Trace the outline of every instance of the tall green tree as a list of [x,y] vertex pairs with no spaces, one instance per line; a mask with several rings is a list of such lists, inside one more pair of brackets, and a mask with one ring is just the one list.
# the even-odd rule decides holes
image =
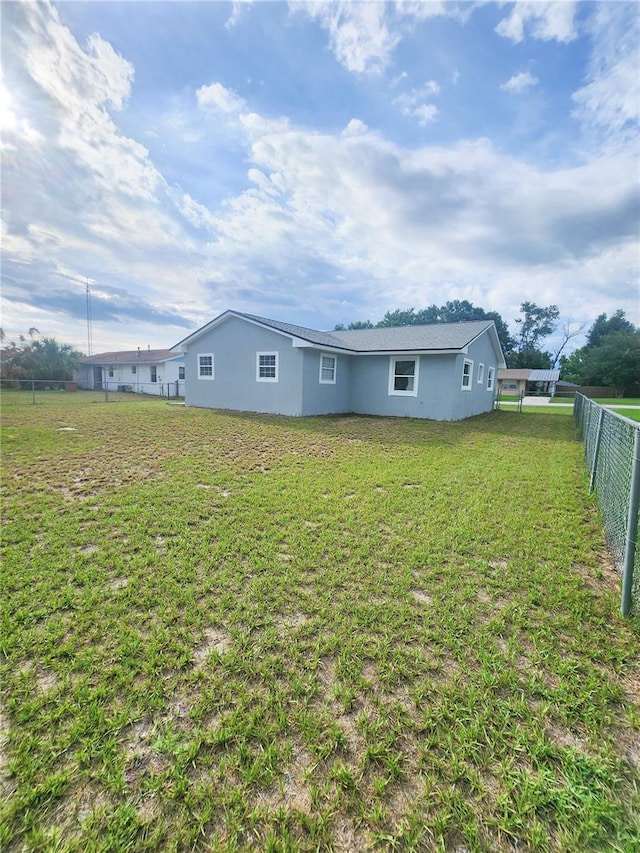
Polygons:
[[600,314],[595,321],[588,332],[586,346],[591,347],[599,346],[607,335],[617,332],[632,332],[635,328],[631,322],[626,317],[625,313],[622,309],[618,309],[609,319],[606,313]]
[[617,394],[622,396],[626,391],[640,384],[640,330],[632,331],[618,331],[607,334],[599,345],[587,349],[584,358],[582,368],[583,384],[611,386],[615,389]]
[[544,307],[539,306],[534,303],[526,301],[521,304],[520,309],[521,317],[515,319],[517,330],[514,349],[507,360],[509,368],[533,368],[543,369],[552,367],[553,358],[551,354],[542,350],[541,345],[542,341],[553,333],[556,328],[560,313],[556,305]]

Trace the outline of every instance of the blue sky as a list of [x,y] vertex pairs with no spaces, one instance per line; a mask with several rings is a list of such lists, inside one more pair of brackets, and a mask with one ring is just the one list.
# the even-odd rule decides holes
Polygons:
[[598,314],[622,309],[639,325],[639,19],[637,3],[521,2],[517,3],[73,2],[50,4],[0,3],[2,22],[2,328],[11,339],[33,327],[87,351],[85,284],[90,280],[94,352],[143,346],[168,347],[228,307],[325,330],[357,319],[379,320],[386,311],[463,299],[500,314],[512,329],[522,301],[559,305],[563,321],[590,325]]

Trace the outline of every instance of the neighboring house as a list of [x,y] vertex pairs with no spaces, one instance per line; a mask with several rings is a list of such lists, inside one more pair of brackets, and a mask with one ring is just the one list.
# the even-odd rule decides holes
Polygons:
[[498,369],[498,389],[501,394],[523,396],[529,394],[549,394],[554,397],[559,377],[559,370],[539,369]]
[[302,416],[352,412],[366,414],[427,418],[436,420],[453,421],[493,410],[497,371],[506,365],[493,321],[482,321],[346,331],[322,332],[291,324],[228,310],[177,344],[171,352],[184,353],[186,370],[185,403],[190,406]]
[[184,358],[167,349],[143,350],[139,349],[131,351],[108,352],[90,356],[83,359],[75,378],[81,388],[94,390],[125,391],[174,397],[184,395],[184,379],[185,375]]

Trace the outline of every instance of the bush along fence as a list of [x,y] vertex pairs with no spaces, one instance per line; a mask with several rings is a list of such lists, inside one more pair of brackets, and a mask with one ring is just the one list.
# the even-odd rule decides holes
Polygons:
[[607,409],[581,394],[576,394],[574,416],[583,440],[587,465],[590,475],[590,493],[595,492],[598,504],[603,516],[606,538],[613,557],[615,569],[622,575],[622,589],[621,612],[625,618],[633,608],[640,611],[640,549],[638,545],[638,534],[640,502],[640,424]]
[[177,380],[166,383],[138,383],[131,385],[104,382],[92,389],[85,389],[75,381],[19,379],[2,379],[0,385],[6,402],[39,403],[54,398],[61,392],[76,393],[78,397],[89,402],[101,401],[110,402],[140,399],[140,396],[155,397],[162,397],[166,399],[184,398],[184,380]]

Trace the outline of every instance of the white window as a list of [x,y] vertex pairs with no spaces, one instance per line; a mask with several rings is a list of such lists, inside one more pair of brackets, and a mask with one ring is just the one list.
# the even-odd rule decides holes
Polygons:
[[493,367],[489,367],[487,373],[487,390],[492,391],[494,387],[494,380],[495,370]]
[[462,390],[471,390],[472,377],[473,371],[473,361],[465,359],[463,364],[462,385]]
[[483,363],[479,363],[478,370],[477,380],[478,384],[482,384],[484,380],[484,372],[485,366]]
[[198,379],[213,380],[214,378],[214,354],[212,353],[198,354]]
[[391,357],[390,361],[389,382],[389,395],[408,396],[417,396],[419,369],[419,359],[415,358],[397,357]]
[[263,382],[278,382],[278,352],[258,352],[256,362],[256,381]]
[[137,371],[137,368],[134,364],[131,368],[131,371],[132,375],[136,375]]
[[150,368],[150,380],[153,384],[157,382],[157,367],[153,364]]
[[114,374],[114,367],[112,366],[110,366],[108,370],[108,376],[111,378],[113,378]]
[[320,354],[320,367],[319,382],[322,384],[336,384],[336,356]]
[[178,379],[180,380],[184,380],[185,378],[185,367],[183,366],[179,366],[178,369]]

